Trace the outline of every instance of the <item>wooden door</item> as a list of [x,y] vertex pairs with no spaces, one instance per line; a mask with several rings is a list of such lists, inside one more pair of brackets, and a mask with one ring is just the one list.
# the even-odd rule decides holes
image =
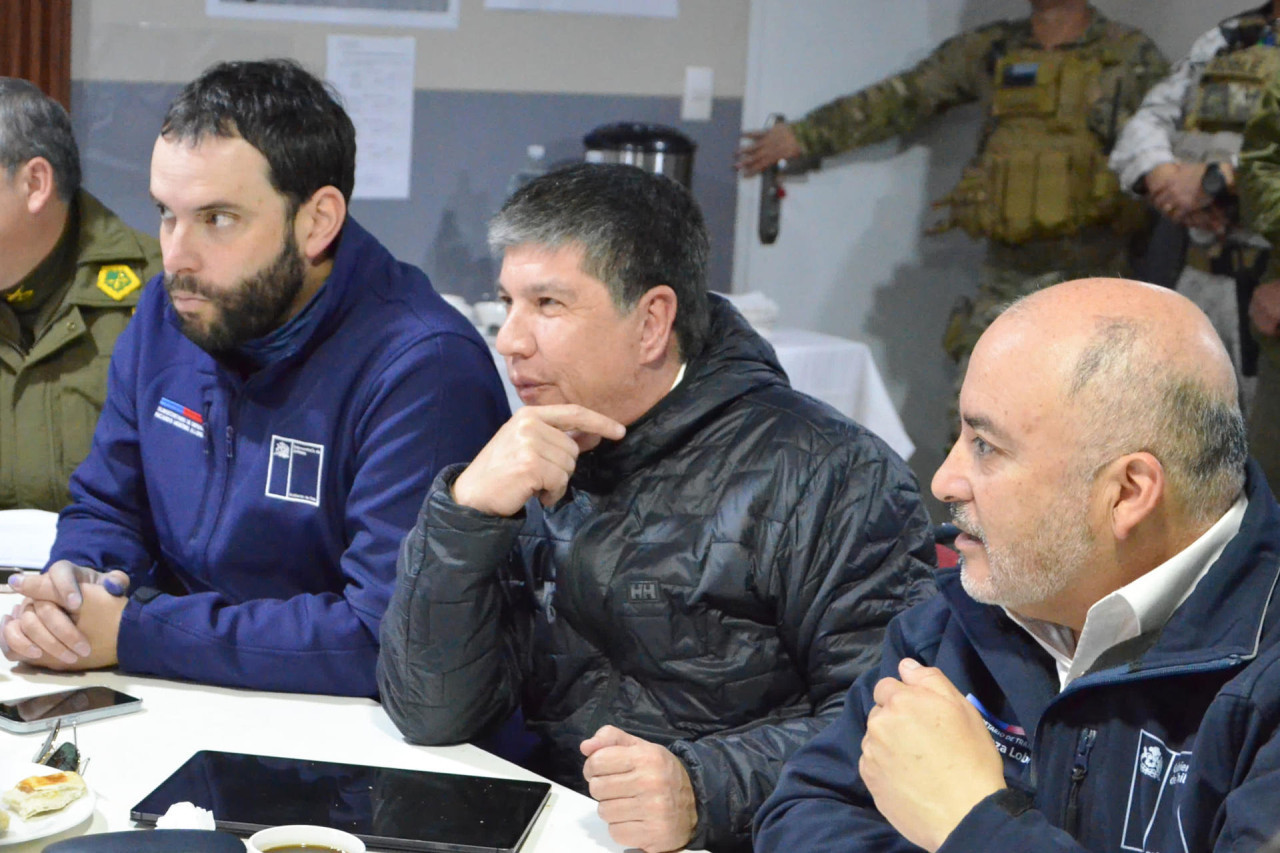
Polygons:
[[71,73],[71,0],[0,0],[0,75],[27,79],[35,83],[45,92],[69,109]]

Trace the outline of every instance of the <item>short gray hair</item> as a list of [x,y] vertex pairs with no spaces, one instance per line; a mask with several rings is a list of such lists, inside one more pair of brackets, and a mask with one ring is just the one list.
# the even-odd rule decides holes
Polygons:
[[18,78],[0,77],[0,163],[11,180],[20,167],[40,156],[51,164],[58,196],[69,203],[81,187],[81,173],[78,149],[67,112],[59,103],[47,96],[31,82]]
[[1082,433],[1083,463],[1095,471],[1122,454],[1147,451],[1162,462],[1172,495],[1181,501],[1192,521],[1208,524],[1218,519],[1234,502],[1243,490],[1248,453],[1245,424],[1237,400],[1220,393],[1173,362],[1160,359],[1140,345],[1147,332],[1141,322],[1129,318],[1101,317],[1089,343],[1085,346],[1072,371],[1066,397],[1077,405],[1085,423]]
[[515,193],[490,223],[488,241],[494,254],[519,246],[537,246],[552,250],[574,246],[583,250],[582,271],[606,284],[617,308],[630,311],[649,288],[667,284],[676,293],[677,307],[674,330],[682,357],[687,360],[700,354],[708,334],[710,309],[705,279],[710,240],[700,211],[690,193],[674,180],[625,164],[576,164],[537,178]]

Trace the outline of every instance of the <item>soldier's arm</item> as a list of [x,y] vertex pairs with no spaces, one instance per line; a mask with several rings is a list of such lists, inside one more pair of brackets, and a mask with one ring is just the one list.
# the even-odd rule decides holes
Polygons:
[[850,150],[909,132],[926,119],[953,106],[978,100],[989,85],[991,74],[989,56],[1005,29],[1004,24],[996,24],[949,39],[913,68],[817,108],[791,127],[805,154],[820,157]]

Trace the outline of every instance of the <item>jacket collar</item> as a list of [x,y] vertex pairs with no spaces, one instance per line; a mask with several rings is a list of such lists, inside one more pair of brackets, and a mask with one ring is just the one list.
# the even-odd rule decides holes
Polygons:
[[[356,295],[357,288],[353,283],[359,279],[358,271],[364,266],[379,263],[369,256],[381,247],[373,236],[349,216],[340,233],[333,266],[325,282],[302,310],[285,325],[304,323],[306,327],[291,337],[287,346],[272,350],[267,360],[252,372],[257,376],[279,364],[304,357],[330,335],[339,325]],[[165,303],[165,317],[170,324],[179,329],[181,324],[167,297]],[[224,368],[231,367],[210,356],[210,362]]]
[[789,382],[771,346],[755,332],[726,299],[710,293],[710,326],[707,345],[703,353],[688,362],[684,380],[629,427],[626,436],[619,442],[606,441],[580,458],[571,485],[590,492],[607,492],[635,471],[642,470],[672,452],[734,401],[750,391],[770,385],[785,385]]
[[1257,655],[1264,624],[1277,618],[1272,600],[1280,571],[1280,510],[1259,466],[1251,460],[1248,468],[1246,490],[1249,502],[1240,530],[1183,605],[1174,612],[1151,649],[1136,662],[1136,668],[1147,670],[1165,666],[1201,664],[1234,659],[1250,660]]

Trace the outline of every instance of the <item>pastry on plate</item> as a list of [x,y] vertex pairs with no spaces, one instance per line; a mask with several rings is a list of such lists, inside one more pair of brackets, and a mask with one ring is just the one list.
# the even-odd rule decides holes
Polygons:
[[87,790],[83,779],[75,771],[60,771],[48,775],[28,777],[20,781],[11,789],[5,792],[2,797],[3,803],[25,820],[37,815],[59,810],[83,795]]

